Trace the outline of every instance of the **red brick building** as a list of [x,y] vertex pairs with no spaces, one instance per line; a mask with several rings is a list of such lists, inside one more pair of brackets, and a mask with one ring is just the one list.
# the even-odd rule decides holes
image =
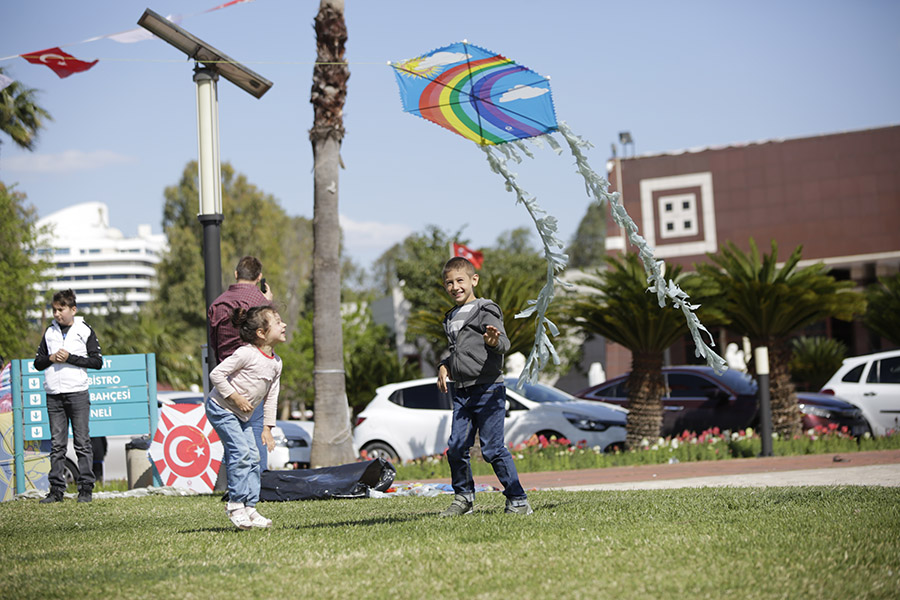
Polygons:
[[[771,239],[777,240],[780,260],[787,258],[797,245],[803,245],[801,265],[824,261],[838,279],[851,279],[862,287],[874,282],[878,276],[896,274],[900,268],[900,125],[881,128],[794,139],[761,142],[626,158],[609,162],[611,190],[622,190],[624,205],[659,258],[690,268],[729,240],[746,252],[753,237],[761,251],[768,252]],[[859,323],[849,324],[834,320],[807,332],[832,336],[846,343],[852,356],[879,350],[882,340],[875,338]],[[608,378],[630,370],[630,352],[610,343],[604,364]],[[695,362],[690,341],[671,350],[671,363]],[[607,247],[610,252],[619,252],[626,246],[619,229],[610,221]],[[727,341],[723,331],[716,343]],[[723,343],[716,349],[723,354]]]

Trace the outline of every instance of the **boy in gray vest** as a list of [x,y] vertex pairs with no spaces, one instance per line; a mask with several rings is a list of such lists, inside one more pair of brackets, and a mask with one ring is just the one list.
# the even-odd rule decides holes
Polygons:
[[[533,512],[522,487],[511,455],[504,442],[504,426],[506,410],[506,392],[503,376],[503,356],[511,346],[504,329],[501,309],[494,301],[475,297],[474,289],[480,279],[472,264],[464,258],[454,256],[443,268],[444,288],[457,305],[445,314],[443,324],[449,343],[449,356],[440,363],[438,370],[438,388],[444,393],[450,392],[452,397],[453,417],[447,455],[451,471],[451,480],[455,495],[454,501],[440,516],[455,516],[473,513],[474,483],[469,460],[470,450],[478,430],[483,458],[491,464],[507,498],[505,512],[526,515]],[[456,384],[448,387],[448,377]]]
[[76,316],[77,309],[74,291],[70,289],[54,293],[52,300],[53,321],[44,334],[34,360],[35,369],[45,371],[44,384],[51,436],[50,469],[49,476],[50,492],[40,503],[62,502],[65,489],[65,458],[67,447],[69,422],[72,427],[75,451],[78,459],[78,502],[91,502],[94,482],[92,445],[89,432],[90,398],[88,389],[89,381],[86,368],[101,369],[103,362],[99,343],[93,330],[84,321],[83,317]]

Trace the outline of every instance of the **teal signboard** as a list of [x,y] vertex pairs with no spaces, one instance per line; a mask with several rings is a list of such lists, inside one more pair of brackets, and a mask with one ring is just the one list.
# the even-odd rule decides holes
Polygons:
[[[102,370],[88,370],[91,407],[90,432],[92,437],[132,434],[136,435],[151,434],[156,430],[158,415],[156,392],[156,378],[155,353],[105,356]],[[17,494],[24,490],[24,480],[19,483],[19,459],[25,440],[39,440],[50,439],[50,432],[45,393],[43,387],[43,373],[35,369],[32,360],[13,360],[12,365],[12,391],[17,464],[16,473]]]

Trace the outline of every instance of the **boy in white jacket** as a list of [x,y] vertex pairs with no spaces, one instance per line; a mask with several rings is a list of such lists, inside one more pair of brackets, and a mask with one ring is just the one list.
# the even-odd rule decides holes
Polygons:
[[81,317],[76,316],[77,309],[74,291],[70,289],[54,293],[52,301],[54,321],[47,329],[35,356],[34,365],[37,370],[45,372],[44,384],[51,435],[50,470],[49,476],[50,492],[40,503],[62,502],[65,489],[65,459],[70,421],[73,431],[74,446],[78,462],[78,502],[91,502],[94,482],[92,445],[89,432],[90,400],[86,368],[101,369],[103,362],[100,346],[94,332]]

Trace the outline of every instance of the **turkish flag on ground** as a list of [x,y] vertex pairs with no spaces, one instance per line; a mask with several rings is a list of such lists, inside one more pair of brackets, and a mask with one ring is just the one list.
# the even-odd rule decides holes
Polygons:
[[484,257],[482,252],[469,249],[467,246],[453,242],[453,254],[456,256],[465,258],[471,262],[476,269],[480,269],[482,266],[484,261]]
[[82,61],[68,54],[57,47],[21,55],[26,61],[35,64],[43,64],[49,67],[61,78],[65,78],[74,73],[85,71],[94,66],[99,61],[88,62]]

